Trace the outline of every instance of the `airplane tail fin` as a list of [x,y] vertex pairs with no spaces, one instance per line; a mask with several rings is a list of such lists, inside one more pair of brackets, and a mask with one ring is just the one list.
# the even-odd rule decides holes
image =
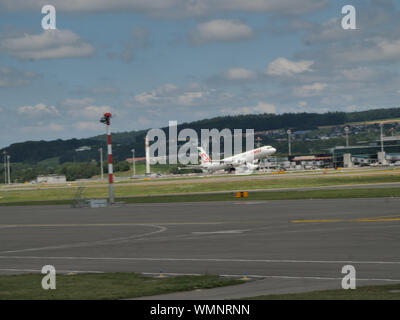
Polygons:
[[206,151],[205,151],[203,147],[198,147],[197,149],[201,158],[201,164],[204,165],[202,164],[207,164],[211,162],[211,160],[209,156]]

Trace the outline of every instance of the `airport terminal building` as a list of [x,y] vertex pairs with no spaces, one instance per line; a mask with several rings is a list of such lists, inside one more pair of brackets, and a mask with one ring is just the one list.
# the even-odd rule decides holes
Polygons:
[[365,166],[377,164],[400,164],[400,136],[390,136],[379,139],[366,145],[358,146],[339,146],[332,148],[329,150],[332,155],[332,159],[334,167],[339,167],[353,165],[361,166],[365,165]]
[[347,168],[365,166],[385,165],[400,166],[400,136],[389,136],[369,143],[366,141],[362,142],[355,146],[338,146],[328,149],[325,154],[303,155],[296,155],[285,157],[270,157],[267,161],[263,161],[260,165],[260,169],[266,169],[299,170],[323,168],[338,168],[343,167]]

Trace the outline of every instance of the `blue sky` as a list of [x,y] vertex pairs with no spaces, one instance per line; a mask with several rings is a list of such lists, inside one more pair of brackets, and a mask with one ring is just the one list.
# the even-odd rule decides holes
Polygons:
[[[104,129],[98,121],[103,113],[109,110],[117,115],[112,123],[114,131],[125,131],[168,126],[168,120],[191,121],[217,116],[256,113],[351,111],[399,106],[400,15],[398,5],[389,0],[336,1],[322,0],[129,0],[83,0],[79,1],[49,0],[0,0],[0,110],[3,116],[0,121],[0,148],[15,142],[77,137],[88,137],[103,133]],[[45,31],[41,28],[41,7],[48,4],[55,5],[57,30]],[[357,13],[357,30],[343,30],[341,26],[342,7],[348,4],[355,6]]]

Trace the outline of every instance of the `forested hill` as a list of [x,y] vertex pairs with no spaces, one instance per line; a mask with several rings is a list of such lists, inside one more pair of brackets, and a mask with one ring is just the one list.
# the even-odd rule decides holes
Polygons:
[[[359,122],[397,118],[400,118],[400,108],[391,108],[389,109],[378,109],[359,112],[330,112],[322,114],[314,113],[289,113],[277,115],[273,114],[250,115],[246,115],[219,117],[181,124],[178,126],[178,130],[185,128],[192,128],[198,132],[202,129],[210,129],[215,128],[220,130],[225,128],[234,129],[245,129],[250,128],[256,131],[260,131],[291,128],[293,130],[310,130],[315,129],[320,126],[339,125],[351,122]],[[30,141],[13,144],[5,148],[11,156],[13,162],[36,163],[48,159],[57,158],[58,163],[86,161],[89,159],[98,159],[98,148],[105,147],[105,135],[85,139],[77,139],[46,141]],[[135,149],[137,156],[144,156],[144,138],[147,130],[113,133],[113,154],[116,159],[121,160],[131,156],[131,149]],[[74,150],[83,146],[90,146],[92,150],[77,152]]]
[[391,108],[389,109],[378,109],[359,112],[352,112],[348,113],[342,112],[330,112],[322,114],[316,113],[289,113],[278,115],[273,114],[253,115],[247,115],[220,117],[182,124],[178,128],[184,128],[189,127],[198,130],[202,128],[215,128],[219,129],[228,128],[252,128],[256,131],[272,130],[277,129],[286,129],[290,128],[296,130],[307,130],[314,129],[320,126],[337,125],[353,122],[358,122],[389,119],[396,118],[400,118],[400,108]]

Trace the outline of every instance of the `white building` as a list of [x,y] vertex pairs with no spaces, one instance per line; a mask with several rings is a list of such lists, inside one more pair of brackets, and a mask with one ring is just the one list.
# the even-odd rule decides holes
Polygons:
[[37,177],[36,182],[40,184],[41,183],[55,184],[58,183],[66,183],[66,176],[62,175],[48,175],[46,176],[42,175]]

